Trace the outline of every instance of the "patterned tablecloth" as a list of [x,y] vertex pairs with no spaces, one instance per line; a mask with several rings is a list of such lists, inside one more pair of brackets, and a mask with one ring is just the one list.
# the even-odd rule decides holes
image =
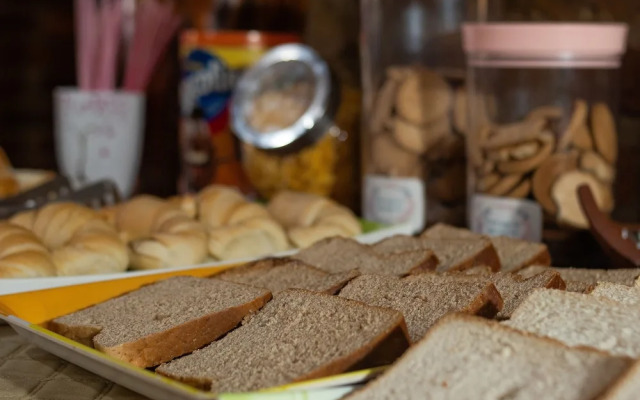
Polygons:
[[0,399],[25,400],[29,399],[48,400],[142,400],[146,398],[104,379],[25,342],[9,326],[0,326]]

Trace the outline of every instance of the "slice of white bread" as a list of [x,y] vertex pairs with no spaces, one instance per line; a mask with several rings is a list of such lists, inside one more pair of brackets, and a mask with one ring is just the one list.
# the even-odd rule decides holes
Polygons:
[[408,351],[390,368],[378,378],[344,400],[423,400],[477,400],[590,400],[595,398],[630,365],[630,360],[611,356],[591,349],[569,348],[556,341],[519,332],[494,322],[475,317],[462,315],[453,315],[444,318],[430,330],[426,337]]
[[442,239],[420,238],[404,235],[397,235],[375,243],[372,247],[375,252],[382,255],[406,251],[430,250],[434,252],[439,262],[436,270],[440,272],[455,270],[462,270],[471,268],[482,265],[491,267],[494,272],[500,270],[500,262],[496,250],[489,240],[485,238],[457,239]]
[[640,395],[640,361],[635,361],[637,362],[621,376],[617,380],[606,392],[603,396],[597,400],[637,400]]
[[55,319],[49,322],[49,329],[69,338],[93,347],[114,357],[140,367],[151,367],[185,354],[213,341],[238,325],[245,316],[258,310],[271,299],[271,293],[265,289],[218,280],[183,276],[171,278],[151,284],[121,296]]
[[[628,286],[637,286],[640,278],[640,268],[620,269],[595,269],[573,268],[553,268],[560,273],[567,286],[565,290],[573,292],[585,292],[590,290],[599,282],[609,282],[616,283]],[[524,275],[539,272],[543,267],[535,265],[527,268],[520,273]]]
[[290,288],[295,288],[321,292],[333,295],[352,279],[360,274],[356,271],[349,271],[332,274],[307,264],[302,261],[289,258],[266,258],[227,270],[214,276],[214,278],[266,288],[274,294]]
[[489,279],[461,275],[457,277],[433,274],[423,274],[404,278],[380,275],[363,275],[353,280],[339,292],[339,296],[364,302],[371,305],[390,308],[400,311],[404,316],[412,342],[422,338],[433,324],[444,315],[454,312],[462,312],[490,317],[494,316],[503,306],[501,297],[495,287]]
[[602,298],[606,298],[621,303],[633,306],[640,306],[640,287],[634,286],[634,287],[608,282],[599,282],[590,293],[590,295]]
[[395,275],[405,275],[413,273],[420,273],[432,270],[436,268],[438,260],[431,250],[415,249],[387,254],[378,254],[369,247],[349,238],[333,237],[322,240],[292,256],[293,258],[331,273],[336,273],[356,270],[362,273],[371,273]]
[[500,262],[502,271],[515,271],[531,265],[551,265],[551,258],[546,245],[540,243],[530,242],[504,236],[495,236],[491,237],[478,234],[466,229],[454,227],[446,224],[439,223],[431,227],[422,233],[421,237],[433,239],[479,239],[485,237],[491,241],[497,252]]
[[290,289],[277,294],[262,310],[246,320],[243,325],[219,340],[202,349],[158,367],[156,372],[206,390],[217,392],[246,392],[339,373],[352,369],[384,365],[393,361],[405,351],[408,345],[404,320],[399,312],[389,309],[376,307],[334,296],[297,289]]
[[608,299],[604,299],[585,294],[549,289],[537,289],[520,305],[512,315],[510,320],[503,322],[513,328],[556,339],[570,346],[587,346],[617,355],[640,358],[640,307],[624,305]]

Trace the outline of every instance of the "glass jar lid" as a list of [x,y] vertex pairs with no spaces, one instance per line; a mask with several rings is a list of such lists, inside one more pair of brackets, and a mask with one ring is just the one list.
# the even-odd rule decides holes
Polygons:
[[271,49],[253,66],[242,75],[238,82],[233,95],[230,109],[231,125],[235,135],[242,141],[260,149],[287,152],[292,152],[315,142],[326,133],[333,124],[333,119],[338,103],[337,93],[328,64],[313,50],[307,46],[298,44],[286,44]]

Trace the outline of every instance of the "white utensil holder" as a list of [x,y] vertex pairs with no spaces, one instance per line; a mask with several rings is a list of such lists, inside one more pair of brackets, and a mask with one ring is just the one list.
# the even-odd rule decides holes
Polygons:
[[76,88],[57,88],[54,92],[55,136],[57,161],[61,172],[70,178],[75,187],[80,187],[104,179],[110,179],[116,184],[122,196],[126,198],[133,193],[137,178],[141,160],[144,135],[145,97],[143,93],[116,91],[82,91]]

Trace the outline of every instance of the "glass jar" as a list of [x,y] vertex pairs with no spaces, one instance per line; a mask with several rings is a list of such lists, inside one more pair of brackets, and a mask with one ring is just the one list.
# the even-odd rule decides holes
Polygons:
[[466,121],[465,61],[461,43],[460,29],[464,19],[487,14],[487,10],[476,10],[477,3],[461,0],[363,0],[361,4],[362,24],[361,40],[363,93],[362,153],[363,165],[363,209],[365,218],[384,223],[409,223],[416,233],[431,223],[440,222],[461,225],[465,224],[466,201],[466,184],[465,144]]
[[559,24],[541,23],[519,24],[496,23],[492,24],[469,24],[464,27],[464,42],[469,68],[469,130],[467,146],[470,224],[473,231],[494,235],[504,235],[535,241],[566,238],[589,227],[577,196],[577,188],[584,183],[590,187],[601,209],[610,212],[615,203],[612,187],[615,179],[618,149],[615,117],[618,101],[618,72],[628,30],[623,24]]
[[352,98],[347,102],[340,101],[349,93],[340,91],[338,84],[327,63],[317,52],[305,45],[290,44],[273,48],[240,78],[233,98],[230,114],[233,131],[242,144],[242,166],[251,183],[261,197],[267,200],[281,190],[294,190],[332,198],[345,205],[352,206],[349,201],[353,179],[353,137],[343,128],[348,120],[353,120],[353,113],[340,104],[353,104]]
[[245,193],[250,193],[251,187],[243,173],[239,158],[240,151],[238,143],[229,127],[229,110],[231,98],[237,81],[244,70],[250,67],[272,47],[285,43],[299,42],[299,36],[291,34],[250,31],[207,31],[187,30],[181,35],[180,42],[181,80],[180,87],[180,98],[181,118],[179,136],[181,171],[178,186],[180,192],[195,192],[212,183],[235,186]]

